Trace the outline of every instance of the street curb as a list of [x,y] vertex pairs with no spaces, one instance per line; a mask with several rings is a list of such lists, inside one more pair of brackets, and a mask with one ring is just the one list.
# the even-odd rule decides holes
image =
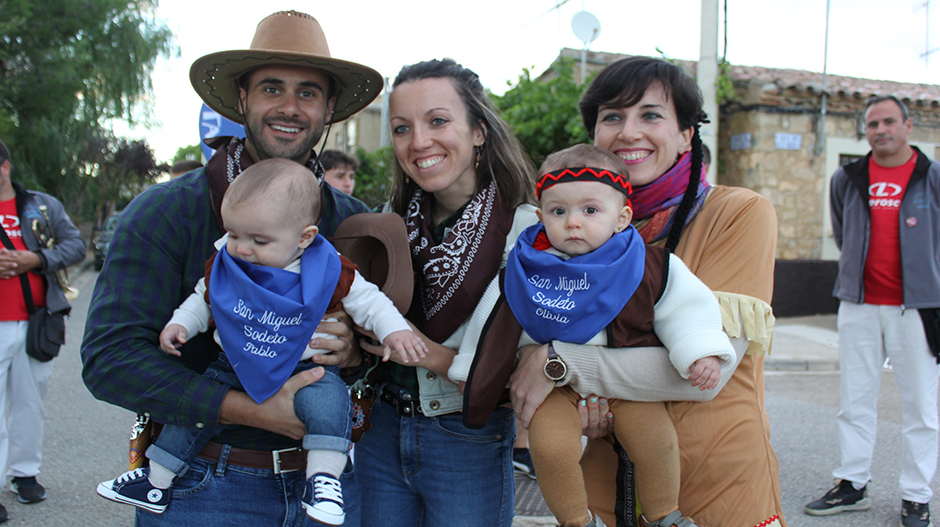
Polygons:
[[765,371],[782,372],[836,372],[840,370],[838,360],[805,360],[783,359],[774,360],[769,357],[765,359],[764,368]]

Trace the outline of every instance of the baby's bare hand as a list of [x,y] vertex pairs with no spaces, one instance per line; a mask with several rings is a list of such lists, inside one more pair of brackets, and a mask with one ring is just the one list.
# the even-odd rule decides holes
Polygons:
[[690,369],[690,374],[689,379],[693,387],[697,386],[702,390],[709,390],[715,388],[719,383],[721,376],[720,362],[717,357],[711,356],[696,360]]
[[181,353],[177,349],[187,342],[188,332],[182,325],[176,324],[169,324],[161,333],[159,339],[160,347],[165,353],[176,356],[181,356]]
[[391,333],[387,336],[383,343],[384,348],[383,352],[383,361],[388,361],[392,353],[397,354],[400,359],[405,363],[413,362],[417,363],[420,359],[426,356],[428,349],[424,342],[410,330],[402,330]]

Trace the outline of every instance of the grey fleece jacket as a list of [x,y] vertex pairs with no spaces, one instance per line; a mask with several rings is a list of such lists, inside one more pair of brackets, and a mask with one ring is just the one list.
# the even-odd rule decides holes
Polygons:
[[[927,308],[940,307],[940,163],[931,160],[915,147],[917,161],[901,203],[899,221],[903,291],[903,307],[908,308]],[[839,168],[833,175],[830,188],[831,220],[835,242],[841,251],[838,274],[833,293],[838,299],[861,304],[864,298],[864,267],[869,248],[871,213],[869,205],[869,152],[867,156]]]
[[[16,205],[22,232],[23,241],[28,249],[39,254],[43,263],[41,268],[33,271],[45,277],[46,289],[45,307],[51,312],[70,311],[70,305],[57,281],[55,274],[60,270],[82,261],[86,255],[85,243],[78,230],[66,213],[63,206],[56,198],[41,192],[27,190],[13,181],[16,198]],[[55,246],[51,248],[41,248],[32,229],[34,219],[42,225],[46,225],[46,220],[39,208],[46,205],[46,215],[56,240]]]

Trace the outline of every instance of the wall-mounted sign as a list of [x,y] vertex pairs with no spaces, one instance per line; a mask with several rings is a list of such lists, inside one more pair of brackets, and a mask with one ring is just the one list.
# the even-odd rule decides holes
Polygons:
[[802,142],[802,134],[775,133],[775,148],[783,150],[800,150]]
[[752,148],[751,139],[752,137],[750,133],[742,133],[744,134],[731,135],[731,151]]

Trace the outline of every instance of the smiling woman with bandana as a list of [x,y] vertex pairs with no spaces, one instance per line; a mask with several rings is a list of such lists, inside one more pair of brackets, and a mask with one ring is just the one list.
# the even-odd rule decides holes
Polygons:
[[[518,233],[535,222],[533,170],[517,139],[493,109],[476,74],[449,59],[428,61],[404,67],[396,78],[390,100],[390,122],[395,152],[391,199],[387,208],[405,218],[415,275],[414,299],[407,317],[424,337],[430,352],[416,364],[382,363],[376,371],[382,381],[370,418],[372,426],[356,446],[356,471],[363,490],[363,525],[393,527],[477,527],[481,526],[510,527],[513,518],[514,486],[512,450],[515,427],[512,409],[502,407],[488,415],[482,428],[473,430],[462,423],[463,398],[459,386],[446,376],[466,328],[466,322],[501,267]],[[377,349],[362,345],[369,352]]]

